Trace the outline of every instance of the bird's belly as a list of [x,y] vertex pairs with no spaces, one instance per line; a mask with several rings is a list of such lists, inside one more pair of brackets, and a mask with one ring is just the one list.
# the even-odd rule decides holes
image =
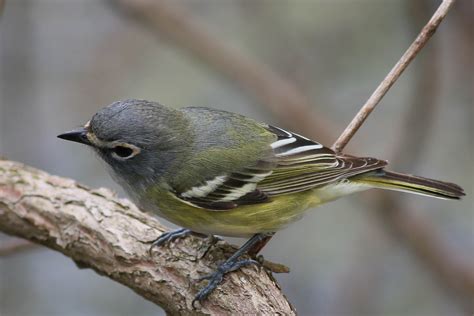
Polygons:
[[242,205],[233,209],[227,210],[210,210],[193,206],[177,198],[173,195],[169,194],[155,203],[145,203],[144,210],[153,212],[175,224],[193,231],[208,234],[236,237],[246,237],[257,233],[268,232],[274,232],[282,229],[293,222],[301,218],[305,210],[321,203],[312,190],[300,193],[280,196],[272,198],[268,202],[250,205]]

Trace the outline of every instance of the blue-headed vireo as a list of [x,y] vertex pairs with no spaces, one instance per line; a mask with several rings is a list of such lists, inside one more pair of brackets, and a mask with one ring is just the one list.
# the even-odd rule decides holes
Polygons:
[[272,234],[302,217],[305,210],[348,194],[373,188],[380,188],[407,192],[444,199],[458,199],[464,195],[463,189],[455,184],[392,172],[385,169],[387,162],[379,159],[338,154],[318,143],[300,135],[233,113],[203,107],[169,108],[154,102],[139,100],[127,100],[114,103],[102,109],[82,128],[62,134],[57,137],[91,146],[110,167],[113,176],[141,209],[154,213],[184,228],[161,235],[153,245],[158,245],[191,232],[204,234],[243,237],[252,236],[236,253],[223,263],[209,279],[209,284],[198,292],[195,301],[200,301],[208,296],[221,281],[225,273],[258,262],[252,259],[240,260],[240,256],[245,253],[256,255]]

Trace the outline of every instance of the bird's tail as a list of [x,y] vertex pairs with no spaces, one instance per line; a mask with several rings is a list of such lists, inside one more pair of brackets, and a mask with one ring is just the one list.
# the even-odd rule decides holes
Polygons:
[[465,195],[464,190],[456,184],[429,179],[411,175],[397,173],[385,170],[379,170],[372,172],[356,176],[349,180],[368,185],[372,187],[406,192],[433,197],[443,199],[459,199]]

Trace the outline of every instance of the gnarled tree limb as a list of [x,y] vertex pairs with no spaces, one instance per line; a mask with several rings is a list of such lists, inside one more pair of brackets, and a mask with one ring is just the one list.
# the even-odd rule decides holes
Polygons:
[[163,307],[168,313],[193,314],[246,314],[258,312],[265,314],[294,314],[294,310],[281,292],[276,281],[263,270],[252,267],[228,275],[225,281],[198,310],[193,310],[191,303],[200,285],[198,278],[213,271],[216,267],[216,263],[222,260],[236,249],[221,240],[214,244],[210,239],[191,237],[172,242],[169,246],[154,250],[152,257],[148,254],[149,243],[166,229],[154,217],[140,211],[129,201],[117,198],[111,191],[105,189],[93,190],[68,179],[50,175],[45,172],[9,160],[0,160],[0,230],[4,232],[36,242],[58,251],[71,258],[82,267],[91,268],[95,271],[127,286],[143,297]]

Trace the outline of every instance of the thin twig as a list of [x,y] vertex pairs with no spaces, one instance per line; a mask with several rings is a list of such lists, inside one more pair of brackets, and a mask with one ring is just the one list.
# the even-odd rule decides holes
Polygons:
[[[416,68],[414,82],[411,88],[412,92],[410,105],[406,111],[396,142],[391,149],[392,154],[387,155],[392,165],[397,165],[396,169],[401,171],[412,170],[420,159],[430,135],[433,120],[436,116],[438,93],[439,67],[432,67],[438,63],[438,47],[434,41],[430,49],[425,50],[423,55],[414,66]],[[368,213],[381,222],[381,228],[389,227],[382,232],[378,229],[370,229],[363,238],[378,239],[379,235],[388,232],[398,241],[402,236],[409,235],[410,231],[400,233],[406,229],[398,224],[402,222],[410,222],[412,228],[419,232],[425,232],[426,239],[416,238],[410,238],[410,242],[407,246],[419,253],[425,255],[423,259],[436,271],[436,276],[444,276],[437,271],[446,270],[439,267],[445,264],[444,260],[439,260],[445,253],[445,249],[435,244],[440,239],[437,235],[431,236],[430,232],[433,227],[421,222],[419,216],[415,216],[411,210],[404,207],[393,210],[386,207],[389,202],[384,198],[379,198],[374,202],[373,212]],[[381,281],[384,262],[373,259],[381,254],[382,249],[374,249],[374,244],[369,246],[370,250],[362,246],[352,266],[347,269],[347,276],[339,297],[334,302],[338,302],[342,300],[348,302],[342,306],[336,304],[335,308],[343,309],[340,314],[351,311],[360,314],[372,314],[371,309],[373,303],[371,299],[376,287]],[[432,8],[432,0],[420,0],[407,2],[406,11],[409,26],[415,36],[419,30],[419,22],[427,19],[428,15]],[[447,287],[443,287],[450,294],[461,296],[458,291],[454,291]],[[426,253],[430,250],[436,250],[427,257]],[[447,283],[452,280],[443,278],[442,282]],[[387,196],[392,200],[392,193],[382,195]],[[397,215],[408,220],[398,220]],[[372,192],[375,196],[384,192]],[[416,226],[421,224],[421,228]]]
[[376,89],[337,140],[332,147],[337,152],[341,152],[342,150],[362,125],[368,116],[375,108],[380,101],[390,88],[400,76],[410,63],[421,50],[432,36],[441,22],[447,14],[452,5],[454,4],[455,0],[444,0],[426,25],[398,62]]

